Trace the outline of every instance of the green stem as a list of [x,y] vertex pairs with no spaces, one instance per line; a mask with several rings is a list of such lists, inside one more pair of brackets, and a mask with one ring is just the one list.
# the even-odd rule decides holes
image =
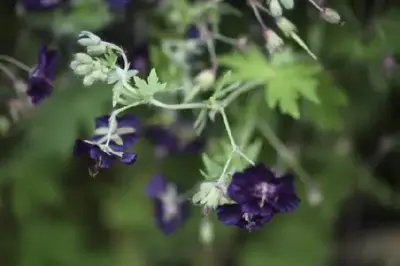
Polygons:
[[209,108],[209,106],[207,104],[203,103],[190,103],[172,104],[166,104],[159,101],[155,99],[151,99],[150,101],[150,105],[151,104],[158,107],[166,109],[175,110],[194,109],[200,109]]
[[31,72],[31,68],[23,63],[12,57],[5,55],[0,55],[0,60],[2,60],[6,62],[10,63],[25,71],[29,73]]
[[226,107],[228,106],[242,94],[256,88],[258,88],[256,87],[262,83],[256,82],[250,82],[240,87],[239,89],[235,90],[223,101],[222,106]]

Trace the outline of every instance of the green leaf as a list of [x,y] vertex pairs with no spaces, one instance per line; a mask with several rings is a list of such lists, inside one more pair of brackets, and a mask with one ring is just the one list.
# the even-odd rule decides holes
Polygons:
[[166,87],[166,83],[160,83],[156,72],[154,68],[153,68],[150,73],[147,79],[147,82],[139,77],[138,76],[134,76],[134,81],[137,88],[143,96],[144,95],[149,95],[151,96],[158,92],[162,92]]
[[317,92],[319,98],[322,104],[317,104],[310,102],[306,104],[304,114],[306,119],[316,124],[315,125],[324,130],[340,130],[343,126],[342,119],[340,113],[340,108],[347,104],[347,97],[345,93],[335,86],[330,81],[322,83]]
[[265,96],[269,107],[274,108],[279,107],[282,113],[290,115],[295,118],[299,118],[300,114],[298,100],[302,97],[309,101],[318,104],[319,102],[316,91],[319,81],[316,75],[321,71],[321,67],[315,62],[309,63],[296,58],[295,54],[289,50],[286,50],[281,53],[275,54],[270,62],[266,61],[264,56],[256,49],[252,49],[246,54],[233,53],[227,56],[220,58],[220,62],[232,68],[233,72],[232,78],[236,80],[251,80],[255,81],[260,80],[265,82]]

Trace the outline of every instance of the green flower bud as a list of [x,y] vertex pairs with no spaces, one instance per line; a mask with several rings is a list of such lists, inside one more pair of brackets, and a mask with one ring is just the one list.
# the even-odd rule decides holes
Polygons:
[[101,39],[96,35],[90,32],[84,31],[79,36],[78,43],[83,46],[95,46],[100,44],[101,43]]
[[201,88],[205,90],[210,88],[214,83],[216,78],[215,71],[211,69],[206,69],[208,70],[204,70],[198,74],[195,78],[195,80],[196,84],[200,86]]
[[270,0],[269,7],[269,9],[271,13],[274,17],[278,17],[281,16],[283,11],[281,6],[278,1],[279,0]]
[[338,24],[342,22],[340,15],[334,10],[330,8],[325,8],[324,8],[322,13],[321,11],[321,17],[326,21],[333,24]]
[[208,245],[212,243],[214,239],[214,230],[213,225],[209,219],[208,218],[204,218],[201,223],[200,228],[200,240],[203,244]]
[[93,66],[90,64],[80,64],[82,65],[78,65],[74,70],[74,72],[78,75],[85,76],[89,74],[93,71]]
[[284,43],[283,39],[278,36],[273,30],[268,29],[268,30],[264,32],[264,37],[266,40],[265,48],[269,51],[268,52],[272,54],[273,53],[280,50],[283,47]]
[[297,31],[296,27],[292,22],[287,19],[283,17],[279,17],[276,22],[278,27],[286,36],[290,36]]
[[99,56],[105,54],[107,50],[107,46],[104,44],[97,44],[99,45],[87,46],[87,53],[90,55],[95,56]]
[[198,192],[192,197],[192,201],[194,204],[198,204],[202,205],[206,208],[210,209],[214,209],[219,206],[230,202],[225,196],[223,189],[217,186],[218,185],[214,182],[205,182],[200,185],[200,188]]
[[294,5],[294,0],[280,0],[280,2],[284,7],[284,8],[289,10],[292,9],[293,9]]
[[86,76],[85,76],[83,80],[83,85],[85,86],[89,86],[93,85],[94,81],[95,83],[95,78],[94,78],[90,75]]
[[74,60],[70,63],[70,68],[73,70],[75,70],[77,66],[79,66],[81,63]]
[[93,61],[92,57],[84,53],[76,53],[75,56],[75,60],[80,63],[85,64],[91,64]]
[[107,79],[107,74],[104,73],[100,70],[96,70],[91,73],[91,77],[95,79],[95,80],[106,81]]

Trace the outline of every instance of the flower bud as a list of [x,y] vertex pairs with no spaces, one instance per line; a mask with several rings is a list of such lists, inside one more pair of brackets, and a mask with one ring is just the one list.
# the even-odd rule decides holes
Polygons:
[[280,0],[280,2],[284,7],[286,9],[293,9],[294,5],[294,0]]
[[283,17],[279,18],[278,18],[276,22],[280,30],[287,36],[289,36],[296,32],[296,30],[297,30],[295,25],[287,19]]
[[209,219],[205,217],[201,222],[200,229],[200,240],[202,244],[208,245],[212,243],[214,239],[214,230],[213,225]]
[[270,13],[271,11],[272,16],[277,17],[281,16],[283,11],[281,6],[278,1],[279,0],[270,0],[269,7]]
[[217,186],[217,183],[213,182],[205,182],[200,185],[199,191],[192,197],[192,201],[194,204],[198,204],[202,205],[207,208],[212,209],[214,209],[219,206],[224,204],[229,203],[229,201],[225,196],[223,189]]
[[70,68],[73,70],[75,70],[77,66],[81,65],[80,64],[80,63],[74,60],[70,63]]
[[89,55],[96,56],[103,55],[107,50],[107,46],[104,44],[97,44],[99,45],[87,46],[87,52]]
[[321,17],[326,21],[330,23],[335,24],[341,23],[341,18],[339,14],[334,10],[330,8],[324,8],[322,13],[321,11]]
[[283,39],[278,36],[273,30],[272,30],[269,29],[264,32],[264,37],[266,41],[265,47],[268,51],[268,52],[272,54],[273,53],[280,50],[283,47],[284,43]]
[[86,86],[91,86],[95,81],[95,80],[90,74],[89,76],[85,76],[83,80],[83,85]]
[[106,81],[107,79],[107,74],[104,73],[100,70],[96,70],[91,73],[91,77],[95,79],[95,80]]
[[236,47],[241,50],[244,50],[246,48],[248,41],[247,37],[241,37],[237,39],[236,43]]
[[323,200],[323,196],[319,188],[315,185],[310,185],[307,190],[307,199],[310,205],[313,207],[319,206],[322,202]]
[[78,75],[85,76],[89,74],[93,71],[93,69],[92,65],[88,64],[80,64],[82,65],[78,65],[74,70],[74,72]]
[[215,71],[211,69],[207,69],[202,71],[195,77],[195,82],[203,89],[209,89],[214,83],[216,78]]
[[91,64],[93,61],[92,57],[84,53],[76,53],[75,56],[75,61],[76,61],[83,64]]
[[90,32],[84,31],[78,37],[78,41],[77,41],[80,45],[85,46],[95,46],[100,44],[101,43],[101,39],[96,35]]

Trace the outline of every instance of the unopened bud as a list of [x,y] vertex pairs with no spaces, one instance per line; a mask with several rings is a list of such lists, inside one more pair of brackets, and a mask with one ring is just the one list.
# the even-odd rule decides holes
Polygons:
[[277,17],[281,16],[283,11],[281,6],[278,1],[279,0],[270,0],[269,7],[270,13],[271,11],[272,16]]
[[272,54],[273,53],[280,50],[283,47],[284,43],[283,39],[278,36],[273,30],[272,30],[269,29],[264,32],[264,37],[266,41],[265,47],[268,51],[268,52]]
[[95,46],[100,44],[101,43],[101,39],[96,35],[90,32],[84,31],[78,37],[78,41],[77,41],[80,45],[85,46]]
[[202,221],[201,220],[200,231],[200,239],[201,243],[206,244],[204,245],[209,245],[213,242],[214,238],[214,230],[213,225],[209,219],[205,217],[204,217]]
[[92,57],[84,53],[76,53],[75,56],[75,61],[76,61],[83,64],[91,64],[93,61]]
[[91,86],[95,81],[95,80],[90,74],[89,76],[85,76],[83,80],[83,85],[86,86]]
[[292,22],[287,19],[283,17],[279,18],[278,18],[276,22],[280,30],[287,36],[289,36],[296,32],[296,27]]
[[107,79],[107,74],[104,73],[100,70],[96,70],[92,72],[91,77],[95,79],[95,80],[106,81]]
[[338,24],[342,22],[340,15],[334,10],[330,8],[325,8],[324,8],[322,13],[321,11],[321,17],[326,21],[333,24]]
[[86,64],[82,64],[75,67],[74,72],[78,75],[85,76],[89,74],[93,71],[93,69],[92,65]]
[[320,189],[315,185],[312,185],[308,187],[307,195],[307,199],[310,205],[314,207],[317,206],[318,206],[322,203],[323,199],[323,196]]
[[236,43],[236,47],[241,50],[244,50],[246,47],[248,42],[248,38],[246,37],[241,37],[237,39]]
[[285,9],[293,9],[294,5],[294,0],[280,0],[281,4],[283,5]]
[[209,89],[214,83],[216,78],[215,71],[211,69],[206,69],[208,70],[204,70],[198,74],[195,78],[196,83],[203,89]]
[[96,56],[103,55],[107,50],[107,46],[104,44],[97,44],[99,45],[87,46],[87,52],[89,55]]

